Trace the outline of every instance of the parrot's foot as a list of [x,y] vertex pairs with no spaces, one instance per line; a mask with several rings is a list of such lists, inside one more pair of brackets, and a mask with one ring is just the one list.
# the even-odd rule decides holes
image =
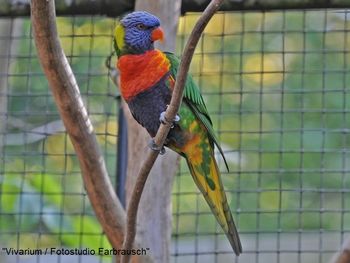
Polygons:
[[167,152],[166,151],[164,146],[161,147],[156,144],[153,138],[149,141],[148,145],[151,150],[155,151],[159,151],[160,156],[161,155],[163,155]]
[[160,118],[159,119],[161,123],[166,124],[171,124],[171,128],[173,128],[177,122],[178,123],[180,120],[180,116],[176,114],[174,119],[172,120],[174,121],[170,121],[166,119],[165,114],[166,112],[165,111],[160,114]]

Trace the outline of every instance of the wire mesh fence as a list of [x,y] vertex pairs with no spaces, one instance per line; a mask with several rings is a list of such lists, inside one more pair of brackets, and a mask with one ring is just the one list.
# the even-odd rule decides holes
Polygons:
[[[207,102],[230,162],[230,173],[224,177],[224,183],[231,194],[231,207],[235,213],[243,238],[245,252],[238,261],[245,262],[329,262],[331,255],[340,247],[347,235],[350,223],[348,209],[349,202],[348,129],[349,118],[348,57],[348,23],[347,13],[321,10],[313,11],[250,13],[226,13],[217,15],[206,32],[192,66],[192,71],[206,95]],[[192,237],[182,250],[175,244],[175,253],[178,257],[178,262],[202,262],[204,258],[209,262],[228,262],[234,260],[226,243],[222,244],[221,236],[208,212],[190,183],[188,176],[178,176],[174,187],[176,233],[178,237],[187,236]],[[185,16],[180,34],[190,28],[191,16]],[[194,218],[193,211],[198,211]]]
[[[84,189],[77,159],[59,116],[45,78],[40,67],[33,42],[30,19],[3,20],[10,33],[2,36],[2,42],[9,42],[7,52],[2,54],[2,59],[7,65],[3,74],[2,96],[7,105],[3,104],[1,139],[2,143],[1,186],[1,214],[0,219],[2,247],[23,248],[39,248],[51,246],[58,247],[87,248],[110,247],[94,215]],[[115,174],[117,126],[116,105],[116,88],[110,83],[104,64],[106,54],[111,48],[111,32],[115,22],[93,17],[85,18],[72,17],[57,19],[62,44],[77,78],[83,98],[95,127],[96,132],[110,175]],[[56,259],[61,261],[73,260],[70,255],[68,259]],[[17,262],[22,258],[10,256]],[[76,255],[76,260],[82,261]]]
[[[350,39],[348,31],[350,27],[349,16],[345,11],[323,10],[310,10],[264,12],[232,12],[218,13],[209,24],[196,51],[190,71],[200,87],[229,163],[230,171],[225,171],[224,164],[220,165],[230,205],[242,237],[244,252],[238,259],[234,257],[228,243],[194,184],[185,164],[181,163],[173,188],[173,223],[172,262],[327,262],[349,236],[350,226],[350,181],[349,150],[350,96],[348,67]],[[84,189],[77,160],[58,114],[44,76],[40,68],[32,38],[30,21],[26,18],[0,19],[0,150],[1,154],[0,173],[0,246],[25,249],[54,247],[77,248],[109,248],[108,242],[94,216]],[[58,18],[58,28],[63,47],[76,75],[84,100],[94,124],[110,175],[115,180],[118,105],[116,99],[117,89],[110,80],[104,62],[112,49],[112,37],[116,19],[92,16]],[[190,13],[180,18],[177,42],[177,54],[181,52],[198,14]],[[55,255],[49,262],[110,262],[112,258],[104,256],[95,257]],[[9,256],[1,250],[1,262],[47,262],[46,257],[38,255],[31,257]]]

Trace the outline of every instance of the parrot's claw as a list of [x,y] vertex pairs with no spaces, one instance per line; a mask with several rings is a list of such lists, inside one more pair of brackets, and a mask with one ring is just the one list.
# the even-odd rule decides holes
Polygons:
[[165,114],[166,112],[165,111],[160,114],[160,118],[159,119],[162,124],[171,124],[171,128],[173,128],[175,125],[176,124],[180,121],[180,116],[176,114],[174,119],[172,120],[174,121],[170,121],[166,119]]
[[151,150],[155,151],[159,151],[160,156],[161,155],[163,155],[167,152],[166,151],[164,146],[161,147],[156,144],[153,138],[149,141],[149,144],[148,145]]

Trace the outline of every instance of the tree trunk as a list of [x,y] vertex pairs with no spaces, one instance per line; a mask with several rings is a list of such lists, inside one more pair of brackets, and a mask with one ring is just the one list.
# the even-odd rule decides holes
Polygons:
[[[170,261],[170,243],[172,224],[171,196],[173,179],[175,175],[178,165],[178,155],[168,149],[166,154],[158,158],[152,170],[144,189],[139,208],[137,224],[138,240],[150,247],[151,254],[156,263],[165,263]],[[177,0],[171,1],[145,0],[141,0],[136,2],[135,10],[144,10],[152,13],[161,19],[161,25],[165,33],[165,42],[156,48],[166,51],[174,51],[178,20],[180,15],[180,11],[181,1]],[[145,151],[150,137],[146,131],[134,120],[125,103],[124,107],[128,123],[128,136],[129,149],[128,174],[126,186],[127,196],[126,201],[128,202],[138,173],[145,156]]]

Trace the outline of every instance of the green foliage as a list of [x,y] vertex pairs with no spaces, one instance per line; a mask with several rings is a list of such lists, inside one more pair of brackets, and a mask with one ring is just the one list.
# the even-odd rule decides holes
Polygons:
[[[0,220],[0,232],[11,232],[11,231],[23,233],[32,232],[39,228],[44,235],[50,233],[50,237],[39,241],[34,245],[32,240],[23,238],[22,247],[31,247],[61,246],[89,248],[97,250],[100,247],[111,248],[105,236],[102,235],[102,229],[94,216],[88,214],[78,210],[81,201],[76,198],[69,198],[64,181],[66,176],[59,176],[44,174],[29,174],[25,177],[14,174],[10,176],[2,176],[1,192],[1,214],[11,213],[11,218],[1,215]],[[17,236],[5,237],[4,235],[4,240],[0,239],[0,241],[10,244],[16,242]]]

